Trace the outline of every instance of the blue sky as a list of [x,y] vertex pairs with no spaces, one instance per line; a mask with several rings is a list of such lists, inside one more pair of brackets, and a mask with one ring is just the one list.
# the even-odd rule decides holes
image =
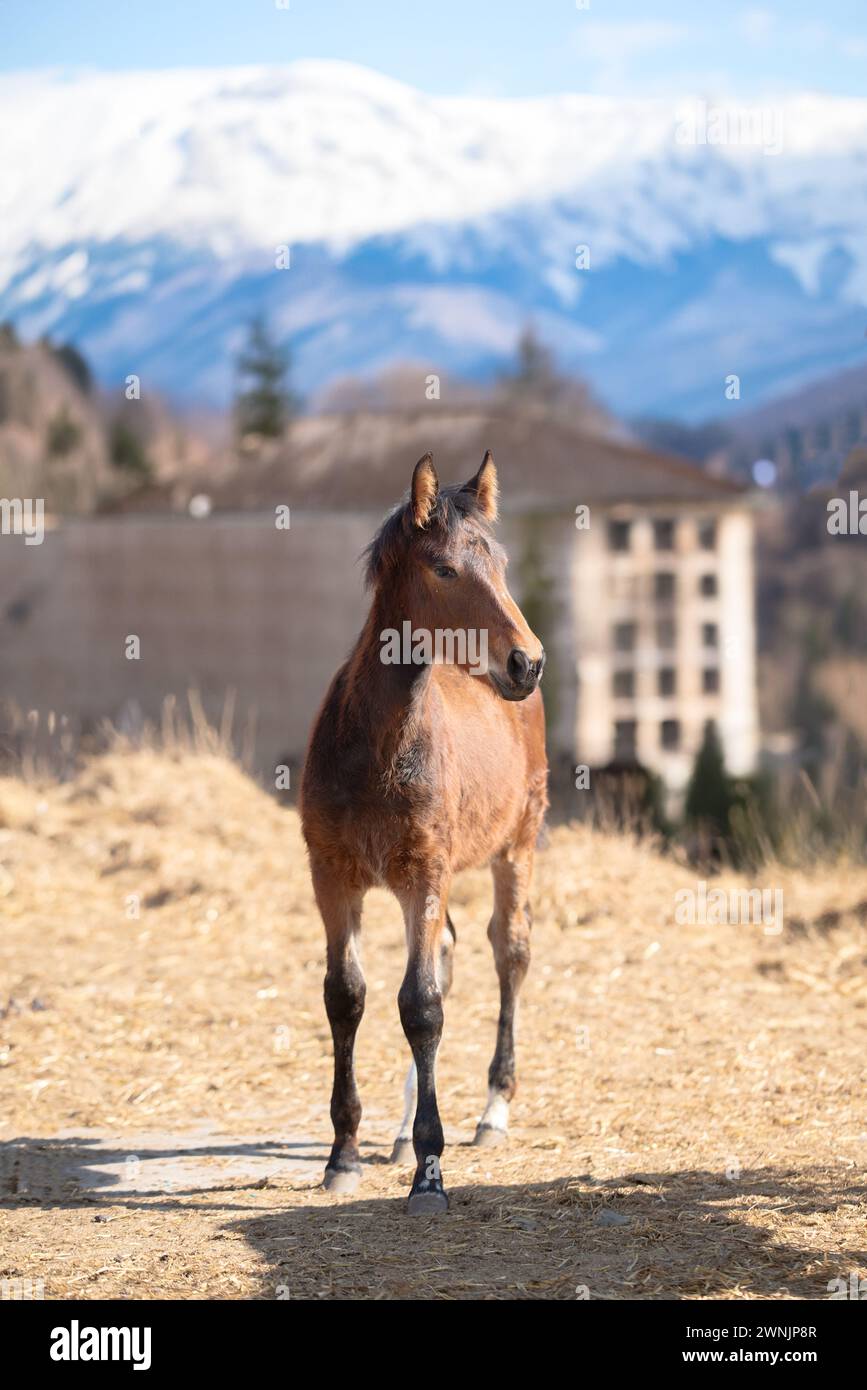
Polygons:
[[0,0],[0,69],[73,68],[130,69],[288,62],[301,58],[343,59],[364,64],[432,93],[528,96],[567,91],[654,94],[685,91],[742,94],[809,89],[863,96],[867,71],[867,3],[863,0],[767,0],[754,4],[725,0],[594,0],[581,10],[574,0],[362,0],[288,0],[289,8],[279,8],[281,0],[27,0]]

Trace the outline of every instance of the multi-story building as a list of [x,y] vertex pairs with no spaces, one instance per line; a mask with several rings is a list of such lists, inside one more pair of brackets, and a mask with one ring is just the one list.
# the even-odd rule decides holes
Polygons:
[[659,500],[624,501],[597,508],[598,523],[577,537],[572,591],[578,688],[575,715],[575,744],[584,761],[592,765],[635,760],[659,773],[676,797],[684,788],[709,719],[717,725],[730,771],[741,774],[754,770],[758,749],[753,602],[752,515],[737,493],[722,497],[710,479],[705,496],[683,500],[661,487]]

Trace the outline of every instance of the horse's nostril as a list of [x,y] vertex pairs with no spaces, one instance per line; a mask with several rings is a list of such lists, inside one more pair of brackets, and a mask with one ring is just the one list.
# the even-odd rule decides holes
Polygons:
[[541,654],[536,664],[536,672],[537,678],[541,679],[542,674],[546,663],[546,654],[543,648]]
[[510,678],[517,684],[523,684],[526,680],[531,667],[531,662],[523,650],[516,648],[510,652],[507,662],[507,671]]

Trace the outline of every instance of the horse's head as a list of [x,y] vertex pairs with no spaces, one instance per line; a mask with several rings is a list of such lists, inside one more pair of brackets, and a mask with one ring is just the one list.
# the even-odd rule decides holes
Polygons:
[[492,455],[488,451],[477,473],[466,484],[441,488],[429,453],[415,465],[408,501],[388,518],[368,551],[368,580],[382,596],[390,598],[389,609],[411,623],[413,633],[428,634],[440,660],[445,633],[448,659],[488,677],[499,694],[507,700],[523,700],[537,688],[545,662],[544,648],[529,627],[506,586],[506,554],[493,538],[490,526],[497,516],[497,476]]

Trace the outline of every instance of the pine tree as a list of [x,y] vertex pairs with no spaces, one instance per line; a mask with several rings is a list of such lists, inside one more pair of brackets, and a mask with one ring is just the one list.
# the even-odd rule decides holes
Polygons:
[[144,441],[127,420],[120,416],[112,422],[109,432],[109,454],[112,465],[120,471],[128,474],[142,482],[147,482],[152,478],[153,470]]
[[92,395],[93,387],[93,377],[89,364],[81,352],[71,343],[64,343],[52,349],[54,355],[84,395]]
[[552,354],[537,336],[532,326],[528,325],[522,332],[517,345],[515,367],[501,376],[501,384],[511,395],[533,399],[541,402],[553,399],[562,387],[563,383],[556,369]]
[[286,384],[290,363],[289,353],[273,341],[263,317],[256,317],[250,324],[248,344],[237,363],[240,385],[236,400],[236,424],[239,437],[258,435],[270,438],[281,438],[298,403]]
[[51,458],[64,458],[78,446],[82,437],[81,427],[72,417],[65,403],[49,420],[47,432],[47,451]]
[[734,790],[725,768],[723,751],[715,723],[711,719],[706,723],[703,741],[696,758],[686,794],[685,817],[688,823],[704,827],[725,838],[729,830],[729,819],[735,801]]

